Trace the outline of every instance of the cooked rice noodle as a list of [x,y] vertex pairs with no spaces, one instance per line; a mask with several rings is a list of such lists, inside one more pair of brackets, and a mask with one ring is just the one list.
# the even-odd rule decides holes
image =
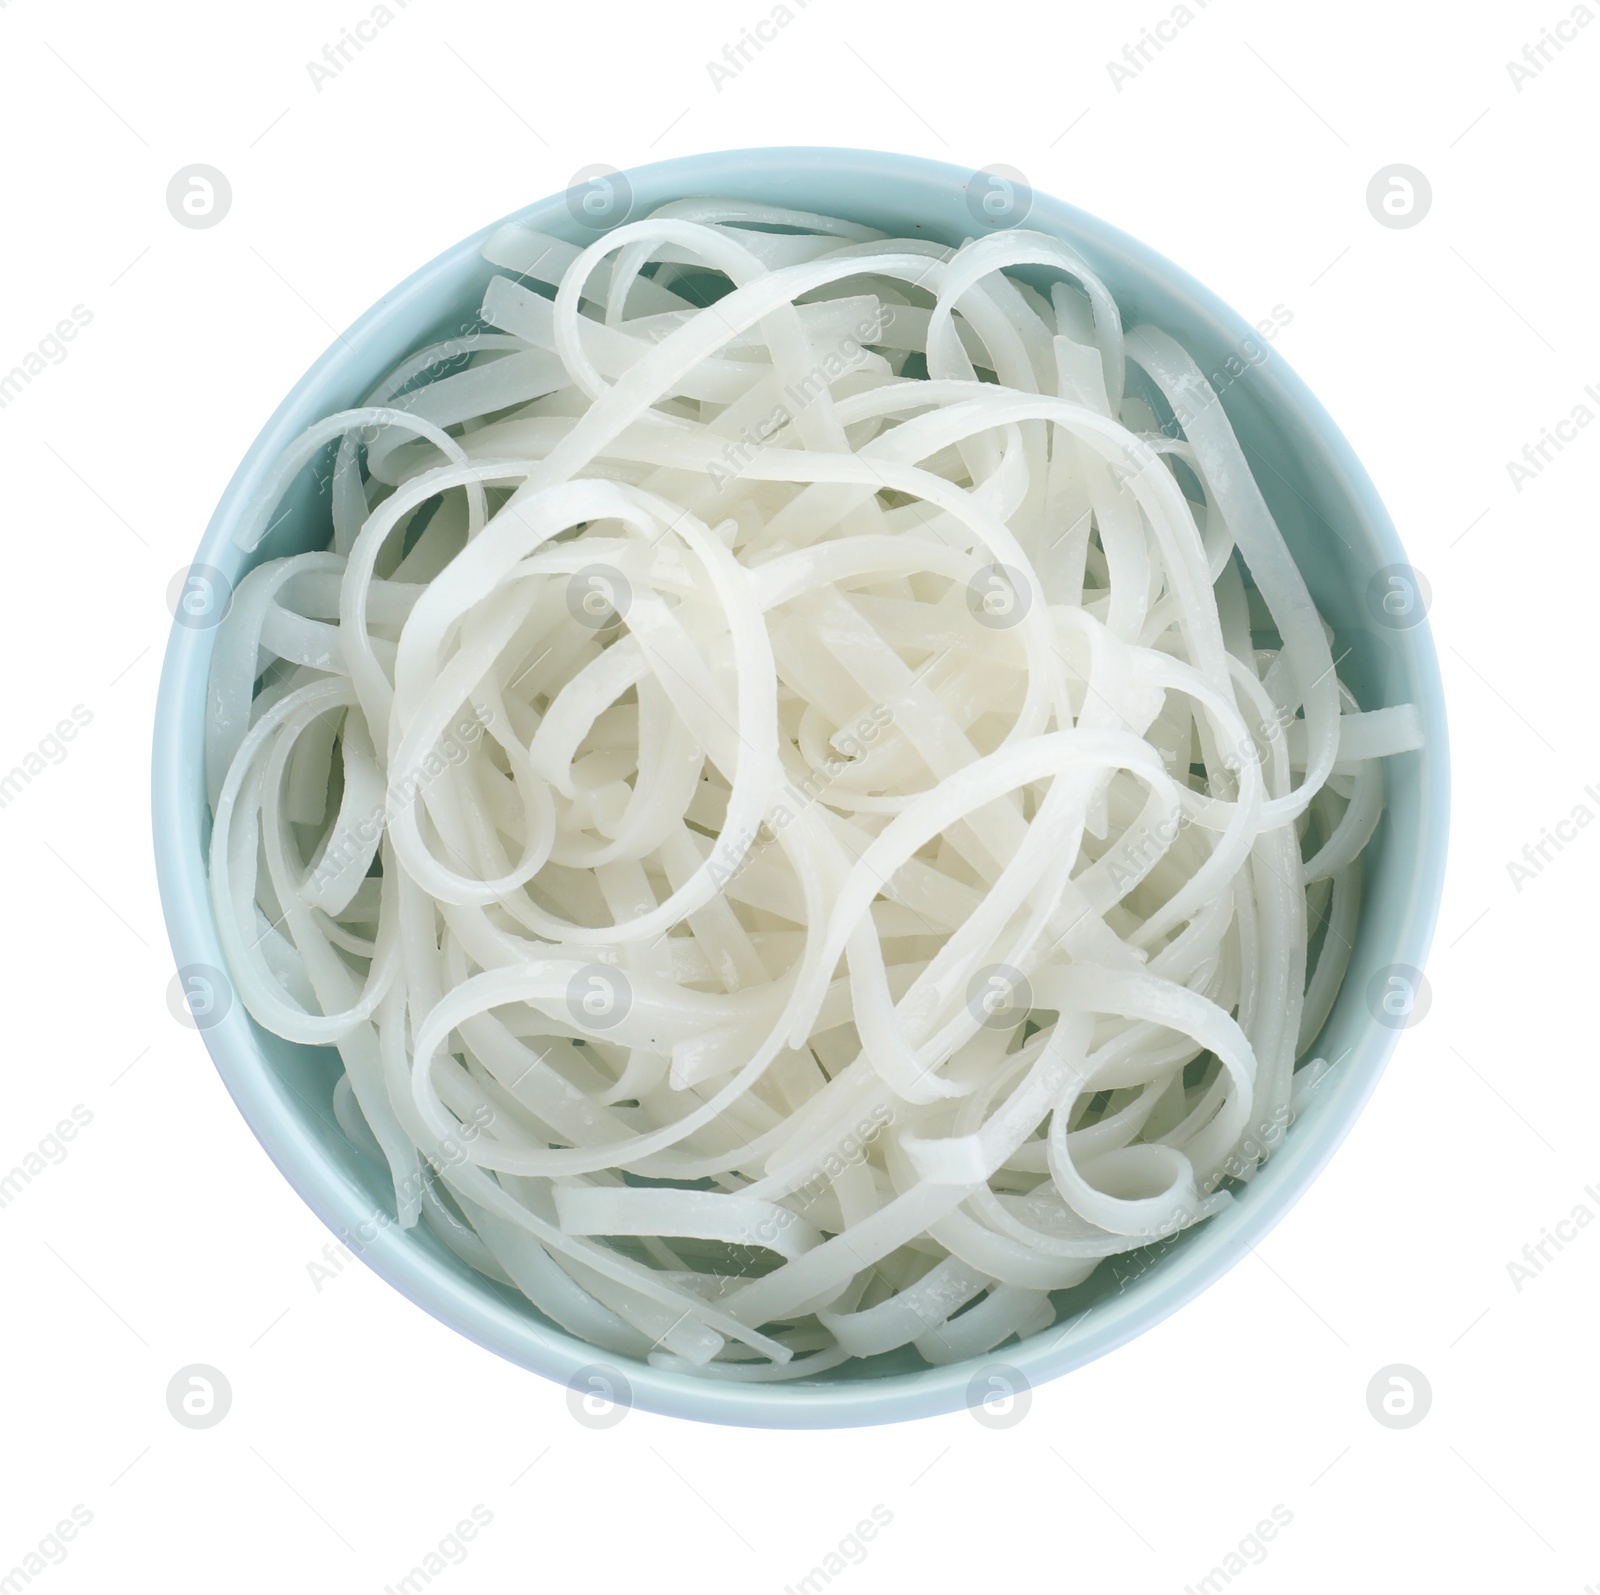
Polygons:
[[1412,706],[1359,706],[1338,677],[1327,631],[1218,400],[1192,356],[1159,327],[1124,328],[1114,299],[1075,250],[1021,229],[947,248],[808,213],[706,198],[672,204],[581,249],[515,224],[492,237],[481,329],[409,355],[358,406],[314,425],[279,459],[240,525],[243,549],[264,543],[295,480],[331,454],[327,549],[265,560],[240,583],[215,646],[206,725],[212,892],[223,949],[244,1007],[270,1032],[341,1055],[335,1117],[357,1147],[388,1164],[400,1224],[426,1223],[465,1264],[521,1291],[547,1318],[609,1353],[732,1381],[810,1377],[862,1356],[953,1363],[1042,1330],[1100,1263],[1169,1237],[1226,1207],[1333,1066],[1310,1054],[1339,994],[1360,912],[1362,853],[1383,816],[1383,759],[1421,746]]

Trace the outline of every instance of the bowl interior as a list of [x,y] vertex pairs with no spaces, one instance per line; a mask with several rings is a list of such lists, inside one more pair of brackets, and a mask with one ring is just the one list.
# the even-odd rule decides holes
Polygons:
[[[1036,194],[1023,224],[1072,242],[1108,284],[1130,326],[1147,319],[1178,337],[1208,373],[1321,612],[1335,629],[1340,671],[1365,709],[1409,701],[1421,706],[1428,745],[1387,761],[1387,810],[1366,855],[1364,901],[1348,976],[1316,1049],[1339,1062],[1271,1159],[1228,1211],[1162,1244],[1104,1263],[1084,1285],[1057,1294],[1057,1325],[981,1359],[935,1370],[908,1348],[793,1384],[733,1385],[677,1376],[593,1350],[545,1320],[523,1297],[473,1272],[423,1228],[398,1232],[384,1174],[343,1136],[330,1107],[340,1067],[335,1051],[296,1046],[259,1029],[237,1005],[203,1033],[222,1077],[273,1160],[341,1240],[426,1310],[509,1359],[560,1381],[600,1359],[621,1368],[640,1407],[708,1420],[751,1425],[828,1426],[923,1416],[960,1407],[978,1370],[1003,1362],[1034,1383],[1091,1360],[1157,1322],[1237,1262],[1305,1189],[1360,1111],[1398,1036],[1370,1013],[1365,989],[1381,967],[1423,964],[1442,883],[1447,795],[1445,727],[1437,666],[1426,624],[1398,631],[1375,622],[1367,594],[1374,573],[1407,560],[1371,483],[1321,406],[1251,327],[1176,267],[1112,228],[1060,202]],[[230,483],[195,558],[235,582],[257,562],[327,544],[327,481],[310,467],[296,484],[261,549],[244,557],[232,542],[233,525],[279,449],[313,420],[358,403],[372,383],[413,347],[472,329],[492,269],[478,253],[489,228],[444,254],[386,296],[320,359],[272,417]],[[829,149],[774,150],[691,157],[629,172],[635,218],[671,199],[707,194],[790,205],[952,245],[985,230],[968,205],[969,172],[908,157]],[[205,883],[209,823],[201,778],[204,690],[215,632],[174,627],[157,715],[154,775],[157,864],[177,965],[223,966]],[[514,217],[580,245],[596,239],[560,194]]]

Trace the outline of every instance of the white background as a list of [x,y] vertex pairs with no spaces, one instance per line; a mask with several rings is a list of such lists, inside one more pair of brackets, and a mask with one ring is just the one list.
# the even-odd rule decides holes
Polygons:
[[[715,88],[705,64],[767,11],[765,0],[674,7],[417,0],[320,93],[305,64],[365,14],[362,0],[140,6],[0,4],[1,371],[82,304],[92,323],[0,416],[6,582],[0,766],[10,767],[80,703],[93,722],[0,816],[8,974],[0,1171],[20,1160],[78,1103],[94,1119],[1,1214],[0,1577],[79,1502],[94,1520],[28,1589],[382,1590],[479,1504],[494,1516],[443,1590],[785,1588],[879,1503],[894,1514],[844,1593],[988,1587],[1181,1592],[1281,1503],[1293,1521],[1238,1581],[1257,1593],[1382,1587],[1573,1592],[1600,1580],[1593,1509],[1600,1225],[1588,1228],[1518,1291],[1506,1265],[1579,1203],[1600,1215],[1591,904],[1600,888],[1600,826],[1516,891],[1506,865],[1600,783],[1594,725],[1596,426],[1517,491],[1506,464],[1600,385],[1591,196],[1600,23],[1517,88],[1506,68],[1569,4],[1371,3],[1313,7],[1216,0],[1120,90],[1105,64],[1170,10],[1164,0],[936,7],[816,0],[736,80]],[[148,743],[172,574],[189,559],[220,491],[269,411],[335,334],[413,268],[488,220],[564,187],[580,165],[811,141],[906,151],[974,167],[1003,161],[1180,262],[1251,320],[1290,308],[1278,345],[1347,432],[1428,579],[1453,726],[1453,861],[1430,976],[1435,997],[1330,1170],[1256,1254],[1179,1315],[1094,1366],[1037,1391],[1026,1421],[998,1434],[961,1415],[867,1432],[793,1434],[711,1429],[634,1412],[606,1433],[576,1425],[560,1390],[467,1344],[355,1264],[317,1292],[306,1271],[329,1237],[268,1162],[225,1095],[199,1039],[166,1011],[171,972],[148,847]],[[235,1398],[222,1424],[196,1433],[169,1417],[163,1394],[175,1369],[200,1361],[225,1371]],[[186,231],[166,211],[167,180],[192,161],[226,172],[235,202],[222,226]],[[1435,193],[1422,225],[1386,230],[1366,210],[1368,178],[1393,161],[1420,167]],[[1391,1362],[1422,1369],[1434,1394],[1424,1422],[1396,1432],[1368,1415],[1367,1381]]]

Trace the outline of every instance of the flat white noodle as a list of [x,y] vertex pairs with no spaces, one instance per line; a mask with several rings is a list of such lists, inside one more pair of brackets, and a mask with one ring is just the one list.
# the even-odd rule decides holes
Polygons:
[[1222,1209],[1337,1065],[1313,1054],[1343,982],[1360,917],[1363,852],[1383,817],[1383,760],[1422,745],[1413,705],[1359,705],[1221,404],[1184,348],[1156,326],[1125,332],[1114,297],[1069,246],[1020,228],[951,248],[801,211],[709,198],[680,201],[580,248],[514,223],[492,237],[481,326],[413,351],[352,409],[316,424],[282,454],[240,524],[246,550],[267,538],[296,479],[331,448],[327,549],[264,562],[241,582],[216,643],[206,717],[212,896],[224,952],[246,1009],[285,1039],[340,1050],[334,1116],[357,1148],[388,1163],[401,1225],[423,1222],[468,1266],[520,1291],[549,1319],[607,1353],[730,1382],[813,1378],[855,1357],[949,1364],[1044,1330],[1103,1260],[1164,1241]]

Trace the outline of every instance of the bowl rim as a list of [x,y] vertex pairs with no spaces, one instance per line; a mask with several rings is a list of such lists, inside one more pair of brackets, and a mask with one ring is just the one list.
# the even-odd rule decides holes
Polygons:
[[[974,1404],[986,1370],[1000,1367],[1033,1386],[1104,1356],[1171,1315],[1241,1261],[1308,1189],[1361,1114],[1401,1034],[1375,1026],[1330,1090],[1298,1124],[1284,1150],[1265,1164],[1242,1200],[1123,1293],[1002,1351],[927,1370],[838,1383],[738,1383],[685,1376],[604,1353],[557,1328],[537,1323],[482,1288],[474,1288],[409,1239],[346,1172],[332,1165],[301,1121],[237,1003],[201,1035],[223,1082],[263,1149],[304,1201],[342,1242],[407,1298],[482,1347],[570,1388],[577,1375],[596,1366],[625,1375],[629,1404],[665,1415],[754,1428],[846,1427],[930,1417]],[[215,632],[174,624],[164,660],[151,745],[154,859],[175,964],[225,966],[212,917],[205,859],[203,801],[196,802],[200,717]],[[240,510],[285,442],[328,411],[320,397],[358,373],[363,349],[415,311],[506,222],[537,220],[549,226],[560,193],[518,209],[445,250],[383,296],[324,351],[273,412],[238,465],[210,520],[193,562],[226,567]],[[628,169],[632,191],[653,206],[668,198],[776,183],[794,169],[837,183],[900,186],[909,197],[940,184],[961,192],[976,174],[957,166],[910,155],[828,146],[778,146],[685,156]],[[1426,622],[1396,636],[1418,694],[1426,738],[1418,774],[1427,820],[1404,919],[1389,941],[1393,961],[1423,968],[1442,896],[1449,809],[1448,740],[1437,655]],[[1410,563],[1373,484],[1327,411],[1275,350],[1254,372],[1268,396],[1298,417],[1389,564]],[[1034,191],[1027,224],[1114,255],[1183,297],[1236,339],[1251,336],[1249,323],[1186,272],[1135,239],[1078,208]]]

